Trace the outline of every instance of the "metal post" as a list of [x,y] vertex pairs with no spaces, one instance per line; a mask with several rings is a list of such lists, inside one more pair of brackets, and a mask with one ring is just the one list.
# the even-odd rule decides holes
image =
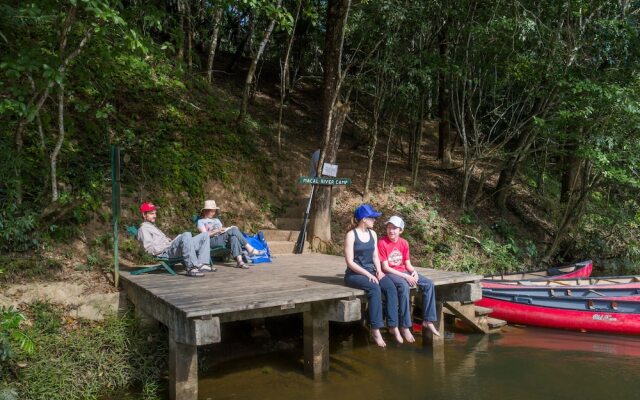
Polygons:
[[316,189],[316,185],[312,185],[311,192],[304,215],[303,219],[303,223],[295,245],[294,250],[294,254],[302,254],[304,250],[304,244],[306,240],[306,233],[309,217],[311,207],[313,199],[314,194]]
[[117,288],[119,284],[119,254],[118,231],[118,224],[120,217],[120,153],[118,145],[111,145],[111,161],[112,183],[112,204],[113,226],[114,263],[114,283]]

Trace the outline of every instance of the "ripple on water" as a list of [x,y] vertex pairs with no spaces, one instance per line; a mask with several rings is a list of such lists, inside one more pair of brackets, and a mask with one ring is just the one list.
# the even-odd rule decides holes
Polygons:
[[544,329],[510,327],[504,334],[488,336],[456,334],[447,339],[443,355],[435,355],[421,347],[420,343],[399,345],[391,344],[384,350],[367,343],[358,336],[337,339],[332,345],[330,373],[321,381],[308,380],[302,373],[302,354],[300,348],[261,356],[254,356],[217,365],[200,379],[200,399],[260,399],[264,400],[313,399],[323,400],[388,399],[471,400],[526,399],[640,399],[640,338],[598,334],[587,334]]

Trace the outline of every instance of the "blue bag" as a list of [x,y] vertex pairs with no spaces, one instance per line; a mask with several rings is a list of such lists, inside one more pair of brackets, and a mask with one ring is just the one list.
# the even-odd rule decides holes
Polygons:
[[255,249],[261,251],[265,250],[265,254],[262,255],[248,256],[247,257],[248,262],[255,264],[263,263],[272,262],[270,250],[264,236],[263,232],[260,231],[254,235],[250,235],[244,232],[243,231],[243,235],[249,244]]

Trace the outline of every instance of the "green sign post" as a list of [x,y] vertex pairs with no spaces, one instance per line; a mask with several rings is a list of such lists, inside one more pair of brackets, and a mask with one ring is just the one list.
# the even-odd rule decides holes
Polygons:
[[303,176],[299,178],[299,183],[303,184],[322,185],[350,185],[352,182],[352,180],[348,178],[319,177],[309,177]]
[[112,145],[111,148],[112,197],[113,234],[114,254],[114,282],[117,288],[119,284],[119,257],[118,228],[118,224],[120,217],[120,150],[118,145]]

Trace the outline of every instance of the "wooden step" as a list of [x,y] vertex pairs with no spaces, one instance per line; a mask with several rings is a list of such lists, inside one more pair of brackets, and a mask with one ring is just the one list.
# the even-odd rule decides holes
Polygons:
[[506,325],[507,323],[506,321],[494,318],[488,317],[487,318],[487,324],[491,330],[502,328],[501,327]]
[[263,231],[266,242],[277,241],[290,241],[294,242],[296,241],[300,231],[296,230],[286,230],[268,229],[263,230]]
[[493,309],[485,307],[477,306],[476,304],[475,309],[475,315],[478,316],[483,316],[488,315],[493,312]]

